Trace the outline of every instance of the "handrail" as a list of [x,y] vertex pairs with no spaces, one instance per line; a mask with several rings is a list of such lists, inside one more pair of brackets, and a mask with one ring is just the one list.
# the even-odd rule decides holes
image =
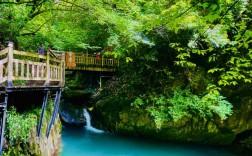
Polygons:
[[6,48],[0,51],[0,56],[1,56],[8,53],[8,49]]
[[[0,86],[5,86],[10,87],[24,85],[41,86],[45,87],[52,86],[58,86],[63,87],[65,82],[65,69],[72,70],[79,70],[102,71],[109,71],[107,72],[115,71],[115,67],[119,66],[119,60],[111,57],[111,58],[101,55],[100,56],[92,54],[84,53],[72,53],[61,51],[57,51],[49,49],[46,55],[40,55],[36,53],[27,52],[23,51],[18,51],[13,49],[13,44],[14,43],[10,42],[7,48],[0,51]],[[21,84],[17,83],[22,80]]]
[[115,67],[119,66],[119,61],[118,59],[105,57],[104,55],[97,57],[97,55],[89,54],[75,54],[75,60],[76,66],[81,65],[97,65],[103,67]]
[[41,58],[46,59],[46,56],[40,55],[35,53],[31,53],[27,52],[14,50],[14,54],[16,54],[22,56],[32,57],[37,58]]
[[[31,85],[35,87],[49,87],[53,86],[62,87],[64,86],[64,69],[65,71],[64,59],[59,59],[51,57],[49,51],[45,56],[33,53],[21,51],[13,50],[13,44],[14,43],[10,42],[7,49],[0,51],[0,56],[4,56],[4,54],[8,54],[4,57],[6,58],[0,57],[0,86],[13,87],[21,86],[23,85],[28,86],[26,85]],[[18,82],[21,80],[25,80],[25,82]],[[60,57],[63,58],[65,57]]]
[[4,64],[7,63],[7,58],[3,58],[5,59],[0,60],[0,64]]
[[7,81],[7,76],[5,71],[7,64],[7,60],[8,62],[7,54],[5,57],[4,55],[8,53],[8,49],[6,48],[0,51],[0,60],[1,58],[0,63],[0,84],[3,82]]

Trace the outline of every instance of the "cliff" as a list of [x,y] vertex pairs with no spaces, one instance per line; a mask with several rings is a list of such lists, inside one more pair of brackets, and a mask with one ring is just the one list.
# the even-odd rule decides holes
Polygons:
[[252,92],[251,87],[246,86],[233,89],[231,88],[223,91],[233,105],[232,114],[225,120],[221,120],[218,115],[214,115],[213,118],[206,118],[190,115],[183,118],[177,121],[167,121],[162,123],[161,127],[158,127],[155,123],[153,116],[148,112],[144,106],[139,109],[131,106],[132,101],[128,98],[119,97],[103,98],[97,101],[92,112],[93,125],[101,129],[125,135],[137,136],[177,142],[187,142],[220,145],[237,145],[239,149],[245,148],[252,149],[252,120],[251,116],[252,112],[252,101],[250,93]]

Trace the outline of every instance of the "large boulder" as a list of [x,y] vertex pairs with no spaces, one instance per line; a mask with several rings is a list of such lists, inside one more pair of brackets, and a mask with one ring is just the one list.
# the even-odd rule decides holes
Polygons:
[[[223,121],[217,116],[212,119],[207,119],[196,117],[184,118],[176,122],[170,121],[162,124],[161,128],[157,128],[155,124],[154,120],[148,112],[144,109],[136,109],[133,107],[131,107],[129,101],[121,99],[114,99],[102,100],[98,101],[94,108],[92,112],[93,118],[93,125],[99,128],[110,131],[123,134],[166,140],[173,141],[202,143],[224,145],[229,145],[234,142],[237,144],[242,144],[247,147],[251,144],[252,117],[251,119],[252,111],[252,100],[250,96],[244,96],[232,101],[233,105],[233,114],[227,119]],[[240,135],[245,132],[251,132],[246,135]]]
[[86,124],[86,121],[84,117],[83,112],[82,110],[75,109],[74,113],[72,112],[66,111],[68,110],[63,110],[59,111],[61,122],[66,125],[75,126],[82,126]]
[[68,90],[70,89],[63,91],[62,99],[59,110],[60,118],[63,124],[71,126],[82,126],[86,124],[86,120],[84,117],[83,112],[83,108],[89,106],[89,101],[90,93],[83,90]]

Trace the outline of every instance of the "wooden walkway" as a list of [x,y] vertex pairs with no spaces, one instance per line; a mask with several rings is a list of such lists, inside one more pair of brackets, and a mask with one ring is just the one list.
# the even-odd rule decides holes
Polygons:
[[65,79],[65,70],[75,70],[84,71],[82,70],[101,72],[114,72],[119,65],[119,60],[112,58],[107,58],[103,55],[98,57],[96,55],[84,54],[69,52],[61,52],[52,50],[45,55],[39,55],[35,53],[13,50],[13,45],[11,42],[8,47],[0,52],[0,87],[15,88],[20,88],[43,87],[64,87]]
[[25,93],[27,91],[39,90],[44,92],[44,97],[42,105],[42,109],[40,118],[37,129],[37,137],[40,137],[43,119],[49,95],[50,93],[52,98],[55,95],[53,107],[53,111],[51,117],[50,122],[47,128],[46,135],[48,137],[52,126],[58,113],[59,103],[62,91],[64,87],[65,81],[65,70],[83,70],[99,72],[114,72],[119,65],[118,59],[108,58],[101,56],[85,54],[76,54],[72,52],[68,52],[48,51],[46,55],[41,55],[34,53],[19,51],[13,49],[13,43],[9,42],[8,48],[0,51],[0,156],[2,151],[4,136],[4,130],[5,126],[8,100],[8,96],[11,92],[22,91]]
[[[117,69],[115,68],[119,66],[119,61],[118,59],[110,58],[105,57],[104,55],[97,57],[97,55],[85,54],[78,54],[78,53],[73,55],[75,55],[75,65],[71,66],[67,66],[67,59],[70,59],[70,57],[66,57],[66,70],[81,70],[94,71],[111,72],[115,71]],[[66,56],[68,56],[67,54]]]
[[7,89],[16,88],[20,88],[43,87],[64,87],[65,71],[65,66],[64,55],[61,55],[61,57],[57,58],[52,57],[48,52],[46,56],[39,55],[35,53],[31,53],[20,51],[13,50],[13,45],[14,44],[10,43],[8,48],[4,49],[5,50],[0,51],[0,87],[6,87]]

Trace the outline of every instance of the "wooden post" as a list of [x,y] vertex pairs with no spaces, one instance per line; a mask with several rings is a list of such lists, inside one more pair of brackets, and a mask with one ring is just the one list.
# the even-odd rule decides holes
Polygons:
[[37,67],[36,70],[36,77],[39,77],[40,68],[41,68],[39,64],[37,64],[36,67]]
[[9,42],[8,47],[8,64],[7,68],[8,70],[7,85],[8,87],[12,87],[13,73],[13,42]]
[[60,70],[60,83],[61,87],[64,87],[65,75],[65,58],[64,60],[65,56],[65,53],[60,54],[62,55],[61,59]]
[[27,73],[26,71],[26,77],[29,78],[29,62],[28,60],[26,68],[27,70],[26,69]]
[[102,55],[102,67],[104,64],[104,55]]
[[21,77],[24,77],[24,62],[22,60],[21,67]]
[[100,81],[99,86],[100,84],[100,90],[102,87],[102,81],[101,72],[100,74]]
[[41,68],[42,68],[41,71],[41,76],[43,79],[45,75],[44,74],[44,65],[42,63]]
[[3,65],[4,64],[0,63],[0,82],[2,80],[4,75],[3,74]]
[[33,63],[32,66],[32,80],[35,76],[35,68]]
[[18,61],[15,61],[15,75],[17,78],[18,74]]
[[88,51],[86,54],[86,65],[90,64],[88,62]]
[[47,52],[46,63],[46,79],[45,86],[49,86],[50,80],[50,51]]

